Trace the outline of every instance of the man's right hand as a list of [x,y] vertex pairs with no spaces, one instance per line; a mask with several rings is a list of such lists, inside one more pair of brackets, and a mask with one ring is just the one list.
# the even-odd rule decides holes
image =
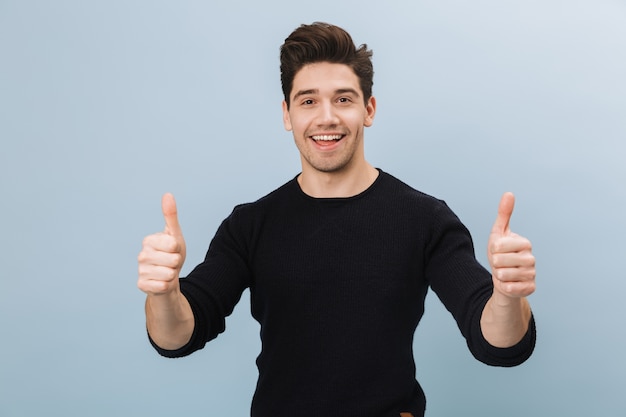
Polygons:
[[186,247],[181,228],[178,221],[176,203],[172,194],[167,193],[162,198],[162,209],[165,222],[165,228],[163,232],[150,235],[144,239],[142,249],[138,256],[139,271],[138,288],[149,295],[161,295],[179,291],[179,276],[186,257]]

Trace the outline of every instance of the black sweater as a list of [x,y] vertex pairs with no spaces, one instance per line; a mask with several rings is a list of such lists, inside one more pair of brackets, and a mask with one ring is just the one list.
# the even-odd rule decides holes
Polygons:
[[491,275],[476,261],[470,234],[445,203],[415,190],[388,174],[381,171],[375,183],[361,194],[348,198],[317,199],[304,194],[295,179],[255,202],[238,206],[220,226],[203,262],[181,281],[181,290],[188,299],[195,315],[195,329],[191,341],[178,351],[167,351],[154,346],[163,356],[176,357],[190,354],[224,331],[225,321],[247,287],[251,290],[251,313],[261,326],[262,350],[257,360],[259,378],[252,404],[252,417],[312,416],[365,417],[398,416],[400,412],[412,412],[416,417],[424,414],[425,396],[416,380],[412,348],[414,331],[424,312],[424,301],[429,285],[454,317],[473,355],[482,362],[498,366],[514,366],[526,360],[534,349],[535,331],[533,321],[527,335],[517,346],[503,349],[490,346],[482,336],[479,323],[482,310],[492,291]]

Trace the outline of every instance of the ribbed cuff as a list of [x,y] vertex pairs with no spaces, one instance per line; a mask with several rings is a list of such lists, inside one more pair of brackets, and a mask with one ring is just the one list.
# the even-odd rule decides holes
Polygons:
[[481,331],[479,331],[478,340],[481,349],[486,358],[483,362],[493,366],[510,367],[519,365],[527,360],[533,353],[536,342],[536,330],[534,317],[532,314],[529,323],[529,327],[523,338],[516,344],[510,347],[504,348],[495,347],[487,341]]

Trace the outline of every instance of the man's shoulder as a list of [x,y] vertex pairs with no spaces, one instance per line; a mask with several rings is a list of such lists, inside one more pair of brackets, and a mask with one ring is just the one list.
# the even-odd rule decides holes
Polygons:
[[247,202],[236,205],[233,211],[235,213],[250,213],[268,210],[278,205],[282,205],[293,199],[297,192],[296,179],[293,178],[272,191],[254,201]]
[[419,203],[419,204],[435,206],[445,205],[444,201],[418,189],[399,179],[386,171],[380,170],[383,189],[394,196],[393,198],[398,198],[405,199],[413,203]]

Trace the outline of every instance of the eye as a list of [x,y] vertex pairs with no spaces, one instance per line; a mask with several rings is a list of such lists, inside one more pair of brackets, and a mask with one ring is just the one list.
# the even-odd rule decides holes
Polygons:
[[302,101],[302,105],[310,105],[314,104],[314,101],[311,99],[307,99]]
[[349,103],[353,101],[348,97],[340,97],[337,101],[340,103]]

